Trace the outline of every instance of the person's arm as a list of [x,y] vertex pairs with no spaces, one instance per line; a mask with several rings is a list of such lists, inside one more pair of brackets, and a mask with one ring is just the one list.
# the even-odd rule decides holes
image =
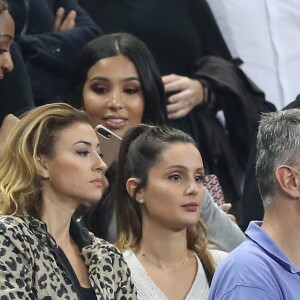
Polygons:
[[[39,34],[25,34],[17,36],[17,40],[22,50],[23,55],[27,61],[48,69],[57,71],[60,75],[66,75],[71,70],[79,52],[86,43],[100,35],[101,31],[87,13],[81,8],[76,0],[61,0],[56,2],[53,13],[53,21],[54,23],[56,11],[60,7],[64,7],[66,15],[72,10],[76,11],[75,27],[72,29],[56,32],[47,31]],[[13,16],[15,11],[18,11],[20,4],[19,0],[9,0],[10,9]],[[29,0],[29,8],[30,16],[34,16],[34,14],[30,8],[33,4]],[[36,24],[37,27],[40,24]]]
[[8,228],[5,223],[1,221],[0,225],[0,289],[1,299],[36,299],[36,297],[32,291],[31,287],[33,270],[32,265],[32,258],[30,258],[30,250],[26,247],[24,239],[24,233],[17,227],[12,227]]
[[86,261],[86,264],[89,265],[89,275],[93,287],[97,289],[96,287],[103,289],[102,283],[105,282],[106,296],[110,299],[118,299],[120,300],[125,299],[132,300],[136,299],[136,289],[131,279],[130,270],[121,253],[115,246],[102,239],[95,238],[92,253],[89,246],[82,249],[82,254]]
[[125,299],[132,300],[136,299],[137,295],[136,289],[131,279],[129,268],[122,255],[120,255],[120,260],[119,262],[115,261],[115,264],[119,264],[116,267],[120,266],[121,269],[120,274],[122,274],[121,280],[119,281],[115,295],[114,299],[118,299],[120,300]]
[[226,213],[216,206],[211,196],[205,188],[205,195],[201,211],[201,217],[207,225],[208,229],[208,238],[210,243],[214,244],[224,251],[229,252],[231,251],[244,241],[246,238],[239,226],[230,220]]
[[[197,106],[204,102],[208,99],[208,90],[203,81],[195,79],[194,73],[188,77],[177,74],[170,74],[163,77],[166,92],[177,92],[169,98],[169,103],[167,107],[168,111],[168,119],[174,119],[186,116],[191,111]],[[198,38],[201,42],[203,50],[203,56],[218,56],[231,61],[231,55],[208,4],[205,0],[187,0],[186,4],[190,14],[191,19],[196,29]],[[212,96],[213,91],[210,91],[210,96]],[[195,62],[195,70],[196,68],[196,60]]]

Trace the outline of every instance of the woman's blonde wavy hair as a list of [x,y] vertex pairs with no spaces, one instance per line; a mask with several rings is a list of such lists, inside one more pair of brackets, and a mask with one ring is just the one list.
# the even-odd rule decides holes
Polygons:
[[[196,146],[194,140],[187,134],[178,129],[166,127],[143,125],[139,125],[128,130],[123,140],[119,154],[118,161],[117,184],[117,218],[118,238],[116,246],[121,250],[136,246],[140,241],[142,237],[142,217],[141,208],[135,197],[138,191],[147,185],[149,169],[162,158],[161,156],[167,146],[173,143],[190,143]],[[195,252],[199,257],[211,275],[213,275],[216,267],[214,260],[207,248],[208,243],[207,238],[207,230],[205,225],[201,219],[195,225],[187,227],[187,248]],[[132,177],[140,179],[133,196],[129,195],[126,189],[126,181]]]
[[54,154],[56,141],[59,136],[61,131],[75,123],[89,123],[85,113],[74,108],[67,104],[61,103],[44,105],[33,109],[25,113],[17,124],[13,128],[5,143],[3,153],[0,164],[0,215],[16,215],[21,216],[26,211],[34,206],[38,205],[41,198],[41,190],[42,184],[41,169],[39,159],[39,155],[45,155],[51,158]]

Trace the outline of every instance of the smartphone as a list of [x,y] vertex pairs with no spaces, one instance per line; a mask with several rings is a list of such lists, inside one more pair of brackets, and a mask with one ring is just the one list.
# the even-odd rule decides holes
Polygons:
[[208,175],[206,175],[203,183],[211,195],[215,203],[217,203],[218,206],[223,204],[225,203],[224,196],[221,186],[218,179],[216,175],[212,174]]
[[117,158],[122,140],[122,138],[108,129],[102,125],[98,125],[95,129],[100,145],[100,153],[101,151],[103,161],[107,164],[108,168]]

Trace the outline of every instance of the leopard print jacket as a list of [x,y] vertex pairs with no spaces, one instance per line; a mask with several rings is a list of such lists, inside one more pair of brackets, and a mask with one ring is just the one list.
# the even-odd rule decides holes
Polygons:
[[[54,240],[48,232],[46,224],[31,216],[20,217],[10,216],[2,216],[0,219],[0,299],[36,299],[40,300],[61,299],[71,300],[80,299],[80,297],[76,290],[76,286],[67,270],[57,254],[57,246]],[[136,291],[130,277],[130,272],[120,252],[112,245],[103,240],[94,237],[91,233],[80,228],[77,223],[77,227],[71,226],[70,231],[72,237],[78,234],[84,236],[81,240],[81,246],[75,239],[75,241],[81,249],[81,255],[88,269],[90,281],[96,295],[97,299],[105,300],[118,299],[123,300],[136,299]],[[73,235],[71,231],[73,227]]]

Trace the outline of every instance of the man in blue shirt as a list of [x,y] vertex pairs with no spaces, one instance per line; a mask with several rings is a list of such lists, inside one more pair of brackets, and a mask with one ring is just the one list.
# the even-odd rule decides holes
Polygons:
[[292,300],[300,299],[300,173],[300,109],[292,109],[268,114],[262,117],[257,140],[257,151],[256,174],[259,188],[265,207],[265,212],[263,222],[251,222],[246,232],[247,240],[234,250],[230,254],[218,268],[212,283],[209,299],[223,300],[240,299],[245,300],[252,299],[274,300],[281,299]]

